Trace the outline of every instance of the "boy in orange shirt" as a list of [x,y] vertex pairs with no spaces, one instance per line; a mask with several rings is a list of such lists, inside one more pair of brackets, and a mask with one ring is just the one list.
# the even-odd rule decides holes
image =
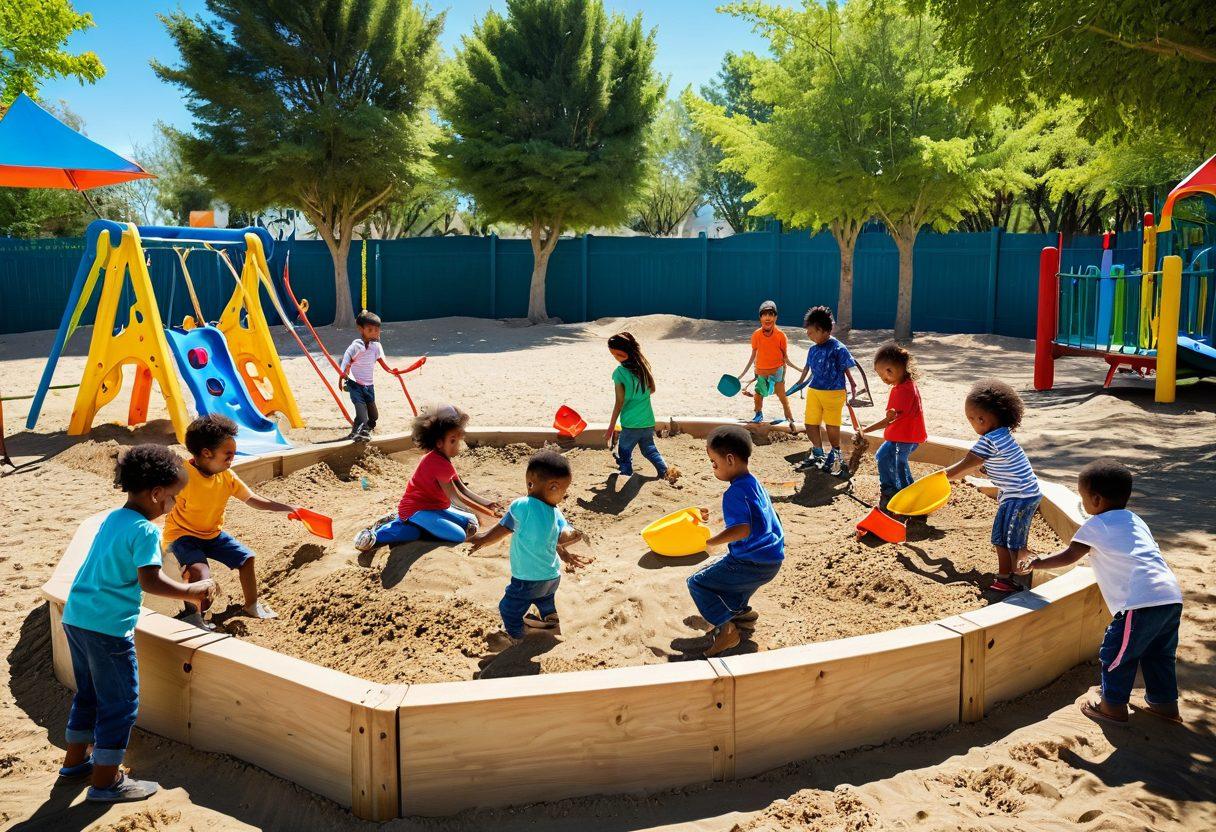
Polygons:
[[767,300],[761,304],[759,311],[760,328],[755,331],[751,338],[752,352],[746,365],[739,375],[740,379],[755,364],[756,382],[753,395],[755,408],[753,423],[764,422],[763,400],[768,393],[775,392],[784,410],[784,419],[775,419],[772,424],[793,423],[792,412],[786,395],[784,382],[785,366],[789,363],[787,337],[776,325],[778,310],[774,301]]

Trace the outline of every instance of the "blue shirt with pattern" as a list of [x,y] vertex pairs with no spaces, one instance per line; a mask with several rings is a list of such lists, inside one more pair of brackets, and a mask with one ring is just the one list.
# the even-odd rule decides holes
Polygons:
[[846,346],[834,337],[830,337],[821,344],[813,344],[808,351],[806,366],[810,367],[811,377],[809,387],[819,390],[845,390],[845,370],[857,365]]

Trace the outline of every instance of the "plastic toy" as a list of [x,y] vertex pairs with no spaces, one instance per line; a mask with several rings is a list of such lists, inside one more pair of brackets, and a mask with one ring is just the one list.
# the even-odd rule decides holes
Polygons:
[[329,540],[333,539],[333,527],[331,518],[307,509],[301,508],[296,511],[289,513],[288,518],[302,522],[307,530],[314,535]]
[[575,410],[563,404],[556,413],[553,426],[563,437],[574,438],[578,436],[588,427],[585,421]]
[[700,510],[694,507],[677,511],[651,523],[641,533],[644,540],[651,550],[660,555],[670,557],[684,557],[705,551],[706,543],[711,535],[708,527],[702,522]]
[[938,471],[920,479],[895,494],[888,502],[887,509],[891,514],[914,516],[928,515],[945,505],[951,494],[951,485],[944,471]]
[[875,507],[856,526],[858,540],[864,537],[866,533],[872,533],[888,543],[903,543],[906,539],[906,525]]
[[742,388],[740,380],[735,376],[729,374],[725,374],[720,377],[717,385],[717,389],[723,396],[732,397],[739,394]]

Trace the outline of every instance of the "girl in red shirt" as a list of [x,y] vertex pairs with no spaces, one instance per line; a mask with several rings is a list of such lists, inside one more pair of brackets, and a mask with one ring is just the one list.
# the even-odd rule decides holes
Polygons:
[[910,455],[927,437],[920,394],[916,384],[919,373],[913,357],[908,350],[893,342],[882,346],[875,355],[874,364],[876,372],[884,382],[891,386],[885,417],[863,429],[862,434],[884,428],[884,441],[876,453],[880,482],[880,508],[885,510],[888,501],[893,495],[913,482],[909,461]]
[[459,543],[471,538],[480,528],[475,514],[452,507],[456,501],[493,521],[501,517],[502,506],[473,492],[461,481],[451,460],[459,453],[469,418],[468,414],[453,405],[445,404],[431,410],[424,410],[413,422],[413,439],[416,446],[427,451],[414,470],[398,506],[396,515],[390,515],[356,534],[354,546],[364,553],[382,545],[391,545],[415,541],[424,536],[449,543]]

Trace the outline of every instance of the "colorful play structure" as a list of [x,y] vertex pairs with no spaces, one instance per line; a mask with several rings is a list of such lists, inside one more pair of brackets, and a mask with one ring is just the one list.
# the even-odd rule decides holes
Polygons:
[[[1101,266],[1061,273],[1059,247],[1044,247],[1040,259],[1037,332],[1034,372],[1035,390],[1050,390],[1054,384],[1054,359],[1065,356],[1097,356],[1109,365],[1104,385],[1108,387],[1117,371],[1132,372],[1142,377],[1155,373],[1155,401],[1163,403],[1174,402],[1178,378],[1216,375],[1216,268],[1216,159],[1214,155],[1173,189],[1165,200],[1158,225],[1151,213],[1145,213],[1140,268],[1133,270],[1113,262],[1114,234],[1104,234]],[[1184,211],[1176,211],[1183,199]]]

